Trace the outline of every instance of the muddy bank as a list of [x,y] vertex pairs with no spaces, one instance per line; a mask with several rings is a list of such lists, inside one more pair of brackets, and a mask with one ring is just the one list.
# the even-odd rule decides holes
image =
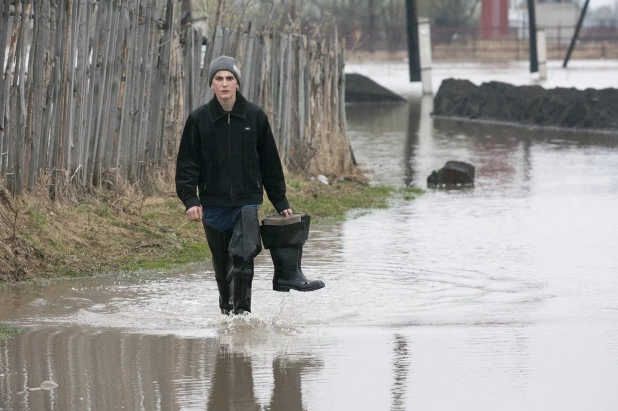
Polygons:
[[495,121],[537,126],[612,131],[618,132],[618,90],[613,88],[580,90],[573,88],[565,88],[545,89],[540,86],[515,86],[507,83],[495,82],[484,83],[478,86],[467,80],[449,79],[443,81],[434,99],[434,116],[465,118],[475,120]]
[[386,102],[391,103],[401,103],[406,101],[403,97],[389,90],[367,77],[356,73],[348,73],[345,77],[345,102],[348,103]]

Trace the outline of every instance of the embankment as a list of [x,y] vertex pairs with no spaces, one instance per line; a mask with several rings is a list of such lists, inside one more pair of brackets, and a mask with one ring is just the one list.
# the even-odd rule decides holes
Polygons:
[[458,118],[480,121],[502,122],[522,125],[607,131],[618,133],[618,89],[609,88],[580,90],[573,88],[565,88],[545,89],[540,86],[515,86],[507,83],[495,82],[484,83],[478,86],[467,80],[445,79],[434,99],[434,116]]

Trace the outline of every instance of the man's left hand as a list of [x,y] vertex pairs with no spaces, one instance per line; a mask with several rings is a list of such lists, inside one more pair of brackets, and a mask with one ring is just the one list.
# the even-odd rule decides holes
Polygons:
[[285,209],[287,210],[283,210],[281,213],[284,217],[288,217],[292,216],[293,212],[292,209]]

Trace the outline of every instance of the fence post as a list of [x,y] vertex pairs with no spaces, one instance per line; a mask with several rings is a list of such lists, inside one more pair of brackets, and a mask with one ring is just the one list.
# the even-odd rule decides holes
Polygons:
[[547,46],[545,29],[538,29],[536,33],[537,39],[538,66],[539,76],[540,80],[547,80]]
[[430,23],[428,18],[419,18],[418,23],[419,51],[420,62],[421,78],[423,94],[432,94],[432,79],[431,77],[432,73],[431,69],[432,61],[431,38],[430,31]]
[[[4,144],[5,134],[4,130],[5,126],[5,111],[8,93],[8,86],[5,90],[5,86],[10,83],[8,74],[9,70],[7,70],[7,75],[5,79],[4,73],[5,54],[3,51],[0,55],[0,175],[3,175],[5,169],[8,156],[3,155],[5,148]],[[9,21],[10,3],[5,1],[2,10],[2,25],[0,29],[0,50],[6,50],[7,46],[7,40],[12,29],[12,19]],[[8,62],[10,66],[10,58]]]

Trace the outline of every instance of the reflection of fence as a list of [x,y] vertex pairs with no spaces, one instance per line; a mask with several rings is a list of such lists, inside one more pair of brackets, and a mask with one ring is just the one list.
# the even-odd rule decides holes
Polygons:
[[[432,56],[434,61],[447,60],[504,61],[528,59],[528,28],[524,26],[509,28],[504,36],[496,35],[500,30],[490,27],[483,30],[477,27],[464,27],[448,28],[431,26],[432,42]],[[347,50],[402,52],[408,51],[404,28],[381,28],[370,31],[365,28],[342,29],[342,34],[346,39]],[[571,57],[577,59],[618,59],[618,27],[583,27],[580,32],[579,40]],[[564,59],[574,30],[573,26],[544,27],[546,33],[548,59]]]
[[[243,73],[243,92],[268,110],[284,162],[311,168],[331,167],[330,172],[341,172],[332,164],[324,164],[310,156],[322,153],[328,145],[346,147],[350,158],[349,147],[343,133],[345,122],[341,102],[343,98],[343,57],[337,41],[301,37],[278,33],[235,33],[221,30],[213,40],[190,27],[182,36],[174,22],[174,0],[133,0],[53,2],[49,0],[23,0],[10,7],[8,1],[3,2],[0,21],[0,50],[8,49],[7,59],[0,53],[0,175],[16,193],[34,184],[42,173],[63,170],[67,179],[99,185],[106,170],[112,169],[120,177],[138,182],[147,169],[173,164],[180,131],[189,110],[205,102],[208,89],[206,82],[208,59],[224,53],[237,55]],[[338,161],[336,165],[349,165],[351,161]],[[293,156],[301,152],[305,155],[299,160]]]

